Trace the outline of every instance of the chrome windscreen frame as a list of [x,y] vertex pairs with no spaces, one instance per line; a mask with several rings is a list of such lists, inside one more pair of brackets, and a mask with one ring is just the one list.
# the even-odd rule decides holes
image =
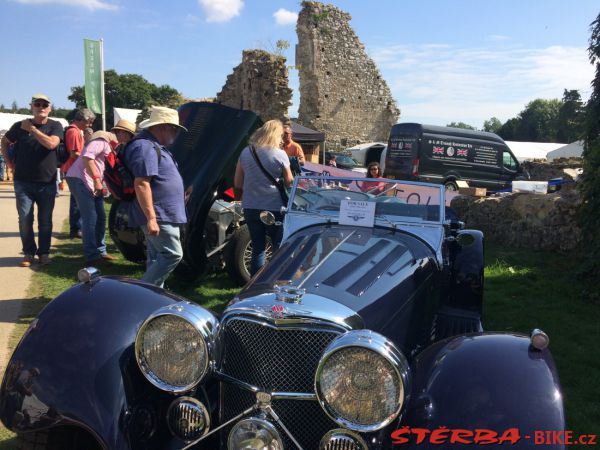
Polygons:
[[[408,402],[410,390],[410,368],[407,360],[403,353],[389,340],[383,336],[370,330],[355,330],[346,333],[333,340],[327,348],[320,360],[315,376],[315,393],[322,408],[329,417],[341,426],[362,433],[366,433],[380,430],[397,418],[404,404]],[[343,349],[357,347],[370,350],[380,355],[390,363],[402,385],[402,397],[395,412],[382,421],[371,425],[362,425],[338,416],[331,410],[324,397],[321,387],[321,376],[325,363],[334,353]]]
[[[170,305],[160,308],[148,317],[140,327],[136,334],[135,345],[135,357],[139,368],[146,379],[156,387],[164,391],[174,394],[180,394],[190,391],[198,385],[214,368],[214,362],[217,357],[216,339],[219,328],[219,321],[211,312],[195,304],[183,301],[178,303]],[[141,355],[141,337],[147,326],[156,318],[167,315],[176,316],[186,321],[196,329],[202,338],[207,356],[206,362],[198,379],[184,386],[175,386],[165,382],[154,375]]]

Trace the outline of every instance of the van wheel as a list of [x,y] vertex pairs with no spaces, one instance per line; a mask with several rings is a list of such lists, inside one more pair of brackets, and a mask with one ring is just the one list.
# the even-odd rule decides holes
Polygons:
[[455,181],[449,180],[450,181],[446,181],[444,185],[445,185],[445,189],[448,191],[458,191],[458,186]]

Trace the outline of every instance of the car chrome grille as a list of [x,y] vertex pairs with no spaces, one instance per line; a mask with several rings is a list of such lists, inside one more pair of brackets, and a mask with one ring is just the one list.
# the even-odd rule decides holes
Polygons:
[[268,392],[291,392],[310,393],[314,392],[314,376],[319,360],[327,346],[339,333],[331,330],[310,329],[275,328],[262,323],[239,319],[231,319],[224,326],[224,344],[225,352],[222,367],[223,373]]
[[[273,400],[272,408],[289,431],[305,450],[312,449],[318,449],[321,438],[329,431],[340,427],[327,417],[317,401],[285,400]],[[222,422],[231,418],[253,405],[256,401],[255,394],[226,383],[222,383]],[[296,447],[282,428],[271,420],[278,430],[282,438],[285,449],[295,449]],[[224,430],[222,437],[224,443],[233,424]]]
[[[314,376],[319,360],[328,344],[340,334],[337,330],[318,328],[278,328],[265,323],[235,317],[224,322],[222,332],[225,352],[222,359],[221,372],[240,381],[257,387],[266,392],[314,393]],[[272,401],[272,408],[295,438],[306,449],[317,449],[324,434],[337,427],[336,423],[329,419],[316,400],[285,400],[277,399]],[[256,394],[224,381],[221,385],[221,423],[232,418],[256,403]],[[281,428],[276,424],[284,441],[284,448],[296,448]],[[222,435],[226,438],[230,428],[228,426]]]

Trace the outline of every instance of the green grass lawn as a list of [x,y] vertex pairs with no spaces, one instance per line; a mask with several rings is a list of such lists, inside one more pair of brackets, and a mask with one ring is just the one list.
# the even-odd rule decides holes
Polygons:
[[[579,287],[574,275],[578,262],[575,258],[547,253],[511,249],[489,244],[486,250],[486,272],[484,306],[484,326],[485,330],[529,332],[534,328],[542,328],[550,337],[550,346],[557,364],[564,392],[568,425],[577,434],[599,433],[600,420],[600,350],[596,344],[600,341],[600,305],[586,302],[579,297]],[[59,239],[52,266],[35,271],[31,290],[32,300],[26,300],[11,345],[15,346],[27,326],[43,306],[56,295],[76,282],[76,273],[83,265],[81,240]],[[167,284],[173,291],[217,312],[221,311],[238,290],[225,273],[206,274],[194,283],[185,283],[170,277]],[[120,259],[111,268],[102,268],[102,273],[139,277],[143,274],[143,267]],[[0,449],[14,448],[15,443],[11,433],[0,426]],[[109,239],[109,253],[118,254]]]

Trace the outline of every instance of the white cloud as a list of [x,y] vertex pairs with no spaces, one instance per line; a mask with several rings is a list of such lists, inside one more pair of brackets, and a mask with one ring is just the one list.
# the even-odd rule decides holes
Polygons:
[[283,8],[280,8],[273,14],[276,24],[281,26],[292,25],[296,23],[298,18],[298,13],[293,12],[287,10]]
[[60,4],[75,7],[80,7],[88,9],[92,11],[97,10],[117,10],[118,6],[113,4],[107,3],[101,0],[13,0],[22,4],[40,5],[43,4]]
[[243,0],[198,0],[201,7],[205,13],[207,22],[226,22],[239,15],[244,4]]
[[590,94],[590,83],[594,76],[593,67],[588,63],[586,48],[556,46],[539,49],[528,49],[520,47],[500,48],[463,48],[448,46],[429,45],[423,46],[397,45],[373,49],[371,55],[377,63],[402,111],[401,121],[415,121],[445,125],[453,121],[462,121],[478,127],[482,127],[483,121],[495,116],[504,121],[517,115],[527,103],[537,98],[549,99],[562,97],[564,89],[578,89],[585,100]]

